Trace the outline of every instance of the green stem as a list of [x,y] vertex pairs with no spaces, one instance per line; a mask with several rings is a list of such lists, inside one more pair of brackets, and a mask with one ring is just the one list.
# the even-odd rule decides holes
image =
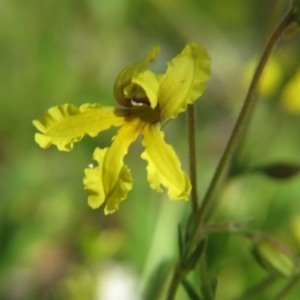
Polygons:
[[181,262],[180,260],[176,267],[173,273],[173,274],[169,287],[168,293],[166,299],[167,300],[172,300],[174,299],[179,285],[180,285],[182,278],[181,266]]
[[300,275],[298,275],[294,277],[289,282],[283,289],[274,299],[275,300],[280,300],[285,299],[284,297],[297,285],[300,279]]
[[263,291],[268,288],[273,284],[275,283],[278,278],[278,276],[273,275],[269,275],[269,276],[262,280],[262,281],[251,287],[247,290],[241,295],[233,299],[236,300],[243,300],[250,299],[254,296],[257,295],[261,295],[262,291]]
[[279,39],[284,32],[291,23],[294,22],[294,15],[291,9],[284,18],[279,24],[271,36],[267,44],[256,69],[254,74],[243,105],[238,118],[236,122],[231,135],[224,152],[218,165],[215,173],[205,196],[202,203],[200,208],[197,213],[197,220],[195,225],[194,230],[193,236],[195,236],[204,220],[207,212],[212,201],[213,195],[220,182],[224,173],[243,130],[246,122],[251,111],[251,108],[253,104],[253,96],[265,66],[271,53],[271,52]]
[[201,205],[194,217],[195,223],[183,255],[176,267],[168,291],[167,300],[173,300],[182,278],[181,266],[183,261],[190,253],[199,237],[199,232],[211,203],[213,195],[224,173],[241,134],[247,119],[251,111],[251,107],[253,103],[253,96],[262,73],[268,59],[275,45],[288,26],[292,24],[295,20],[295,16],[292,10],[290,10],[279,24],[271,36],[267,44],[257,67],[254,74],[247,94],[244,103],[229,140],[224,152],[218,165],[216,171]]
[[195,136],[196,134],[195,130],[196,126],[195,117],[195,108],[193,104],[192,104],[188,106],[188,127],[189,149],[189,157],[190,173],[191,185],[192,183],[191,199],[192,211],[194,215],[195,216],[198,209],[198,205],[197,184],[197,177],[196,166],[197,162],[196,155],[196,140]]

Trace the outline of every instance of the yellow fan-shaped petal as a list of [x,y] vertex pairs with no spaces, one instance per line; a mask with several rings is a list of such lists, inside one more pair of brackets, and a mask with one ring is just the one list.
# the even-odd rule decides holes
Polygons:
[[97,136],[99,132],[107,129],[112,126],[121,126],[124,122],[124,118],[118,114],[114,108],[110,107],[104,107],[97,104],[84,104],[78,108],[71,104],[65,104],[65,105],[53,107],[48,110],[41,119],[32,121],[34,125],[41,133],[35,134],[35,140],[42,148],[46,149],[52,145],[56,145],[59,150],[64,151],[68,151],[72,150],[74,143],[79,141],[86,135],[93,137]]
[[161,121],[176,117],[177,114],[185,110],[186,110],[188,104],[193,103],[197,98],[201,96],[205,88],[205,84],[210,77],[210,58],[206,50],[203,46],[193,43],[189,43],[179,55],[169,62],[167,71],[160,85],[158,96],[158,101],[160,108]]
[[128,192],[132,187],[132,180],[130,172],[123,162],[123,158],[127,153],[129,145],[135,140],[138,135],[138,123],[133,121],[134,122],[125,124],[114,138],[111,147],[102,150],[98,148],[94,151],[93,159],[98,162],[99,166],[94,168],[89,168],[85,169],[84,187],[88,192],[89,195],[88,200],[90,206],[97,209],[105,200],[106,202],[105,214],[112,213],[118,209],[120,202],[126,198]]
[[143,143],[145,150],[140,156],[148,162],[147,170],[148,172],[148,181],[151,187],[158,192],[162,192],[161,185],[165,186],[168,190],[169,198],[173,200],[187,200],[191,190],[191,183],[186,173],[181,170],[180,162],[172,147],[165,142],[163,132],[159,129],[159,125],[150,125],[143,133]]
[[107,189],[103,185],[104,182],[103,177],[106,176],[103,171],[103,162],[109,148],[102,149],[96,148],[93,156],[94,160],[98,162],[99,166],[94,168],[86,168],[84,172],[85,176],[83,181],[84,183],[84,189],[89,193],[88,199],[88,203],[91,207],[95,209],[102,205],[104,201],[108,201],[105,208],[105,214],[109,214],[115,212],[119,207],[119,203],[127,197],[127,193],[131,190],[132,186],[132,178],[130,172],[127,167],[123,165],[120,171],[119,176],[115,185],[107,196]]
[[84,189],[88,191],[89,196],[88,197],[88,202],[91,207],[95,209],[102,205],[105,200],[106,196],[104,191],[103,182],[103,177],[102,179],[103,173],[102,168],[103,164],[102,163],[103,161],[108,148],[103,149],[97,148],[96,148],[93,154],[93,160],[97,161],[99,165],[100,166],[94,167],[89,167],[84,170],[84,177],[83,181],[84,185]]
[[125,88],[131,84],[131,81],[134,76],[140,72],[147,70],[151,61],[153,61],[157,56],[160,50],[160,46],[156,46],[150,51],[149,51],[143,60],[139,62],[130,65],[123,69],[116,79],[114,86],[114,94],[115,98],[120,105],[126,107],[131,106],[131,102],[129,101],[132,99],[128,99],[129,95],[126,96],[124,93]]

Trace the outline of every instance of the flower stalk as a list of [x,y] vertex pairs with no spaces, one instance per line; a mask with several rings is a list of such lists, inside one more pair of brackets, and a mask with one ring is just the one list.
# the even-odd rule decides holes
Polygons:
[[300,279],[300,275],[299,274],[295,276],[288,282],[288,283],[279,293],[274,299],[277,300],[281,300],[285,299],[285,295],[286,297],[294,287],[298,284]]
[[196,127],[195,108],[193,104],[192,104],[188,106],[188,127],[189,149],[189,156],[190,174],[190,178],[192,187],[191,194],[191,201],[192,211],[194,215],[197,213],[198,207],[197,183],[197,168],[196,147]]
[[[286,15],[276,28],[267,43],[254,74],[239,115],[232,132],[226,147],[221,158],[214,175],[202,202],[193,219],[194,219],[193,227],[185,248],[185,252],[179,261],[175,269],[169,288],[168,294],[166,300],[173,300],[183,275],[181,269],[183,259],[190,253],[195,246],[199,238],[200,229],[205,221],[206,216],[212,204],[214,194],[224,174],[243,131],[245,127],[246,122],[250,115],[252,110],[251,109],[254,103],[254,94],[261,76],[271,53],[279,39],[286,30],[295,20],[295,15],[293,9],[290,9]],[[197,190],[197,182],[193,182],[193,190]],[[208,278],[202,283],[209,282]],[[202,276],[205,275],[200,269]],[[203,287],[205,290],[207,287]]]
[[285,31],[294,21],[294,15],[292,10],[290,10],[279,24],[271,36],[264,50],[256,69],[254,74],[240,113],[236,122],[229,140],[218,165],[213,178],[210,184],[196,217],[197,222],[195,226],[195,232],[200,227],[205,218],[210,206],[212,198],[217,187],[225,172],[226,168],[228,164],[231,159],[232,155],[240,137],[243,131],[247,120],[250,115],[252,107],[254,103],[254,94],[261,76],[265,67],[269,57],[276,44],[281,36]]

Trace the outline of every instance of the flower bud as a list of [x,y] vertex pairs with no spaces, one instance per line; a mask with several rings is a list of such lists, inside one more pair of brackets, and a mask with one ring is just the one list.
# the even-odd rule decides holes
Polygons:
[[257,262],[265,269],[270,273],[287,277],[293,276],[298,270],[298,263],[296,258],[294,254],[284,245],[279,241],[270,236],[266,235],[256,235],[253,240],[253,247],[252,252]]

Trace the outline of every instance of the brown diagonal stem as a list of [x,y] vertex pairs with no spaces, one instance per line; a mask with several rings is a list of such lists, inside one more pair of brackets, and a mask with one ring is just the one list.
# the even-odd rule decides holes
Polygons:
[[[179,285],[184,275],[182,271],[183,260],[189,255],[195,246],[198,239],[199,239],[200,229],[205,219],[206,214],[210,207],[214,193],[218,186],[225,172],[227,166],[232,156],[234,150],[245,126],[247,120],[250,114],[253,103],[253,96],[264,68],[273,49],[281,36],[284,32],[295,20],[295,12],[291,9],[279,24],[271,36],[264,50],[254,74],[243,105],[238,118],[236,122],[229,140],[215,172],[212,180],[200,207],[194,215],[194,225],[190,236],[186,245],[185,250],[174,271],[167,295],[167,300],[173,300]],[[195,185],[192,189],[196,189]]]
[[197,171],[196,144],[196,126],[195,109],[194,104],[192,104],[188,106],[188,128],[189,150],[189,157],[190,173],[191,185],[192,183],[191,199],[192,211],[195,217],[198,209],[197,181],[197,174],[196,169]]

